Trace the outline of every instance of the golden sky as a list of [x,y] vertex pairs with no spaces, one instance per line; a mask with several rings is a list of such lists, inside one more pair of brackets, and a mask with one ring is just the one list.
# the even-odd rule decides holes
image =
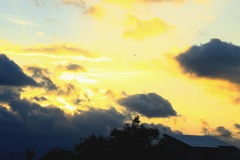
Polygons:
[[[163,126],[167,126],[170,132],[201,135],[206,134],[221,135],[230,134],[232,138],[238,138],[240,129],[240,98],[239,94],[240,74],[240,26],[240,1],[236,0],[22,0],[2,0],[0,7],[0,100],[0,106],[3,117],[0,121],[4,126],[14,125],[18,122],[31,133],[39,132],[45,134],[43,124],[52,129],[51,137],[62,130],[67,131],[73,135],[78,134],[84,136],[92,132],[103,134],[115,127],[120,127],[136,115],[140,115],[141,123],[158,125],[161,134]],[[10,132],[7,127],[3,129],[7,135]],[[12,121],[8,122],[9,116]],[[26,135],[21,132],[22,136]]]

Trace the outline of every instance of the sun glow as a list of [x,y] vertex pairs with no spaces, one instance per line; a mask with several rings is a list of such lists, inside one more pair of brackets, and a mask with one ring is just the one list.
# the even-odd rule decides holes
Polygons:
[[57,97],[56,100],[61,103],[61,106],[58,106],[65,111],[70,112],[72,115],[73,113],[76,109],[78,107],[74,106],[73,106],[67,102],[64,98],[60,97]]
[[86,76],[74,73],[67,73],[65,72],[63,73],[58,77],[62,80],[69,80],[67,81],[71,80],[75,80],[81,83],[96,84],[98,81],[94,79],[89,78]]

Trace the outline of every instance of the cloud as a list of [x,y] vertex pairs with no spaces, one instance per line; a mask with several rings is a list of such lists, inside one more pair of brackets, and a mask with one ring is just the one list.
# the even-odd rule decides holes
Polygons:
[[4,147],[0,146],[1,151],[8,151],[9,154],[9,149],[12,149],[12,151],[22,151],[28,146],[30,146],[38,151],[38,152],[43,149],[47,151],[50,147],[71,145],[71,147],[75,144],[79,142],[79,138],[88,136],[93,133],[103,135],[108,135],[111,129],[117,127],[121,127],[129,117],[117,112],[113,107],[107,110],[95,109],[92,108],[87,111],[82,111],[73,115],[66,115],[64,111],[59,108],[50,105],[46,107],[43,107],[37,103],[31,102],[29,100],[20,98],[20,91],[15,88],[6,87],[2,87],[0,91],[0,101],[8,104],[9,108],[7,108],[0,104],[0,129],[1,135],[0,140]]
[[6,55],[2,54],[0,54],[0,86],[37,86],[37,83],[31,77],[27,76],[19,66],[13,61],[9,59]]
[[93,5],[89,7],[85,12],[85,14],[89,15],[96,18],[102,18],[106,13],[106,12],[103,6],[99,5]]
[[145,38],[163,34],[164,33],[173,27],[161,19],[159,18],[154,18],[147,20],[139,20],[136,16],[130,15],[128,15],[126,21],[127,28],[126,29],[123,33],[123,37],[128,38],[132,38],[140,40]]
[[217,135],[218,138],[240,149],[240,140],[238,136],[238,138],[234,137],[234,135],[231,131],[227,129],[223,126],[220,126],[215,129],[215,134],[213,135]]
[[87,7],[87,2],[83,0],[62,0],[63,5],[64,4],[76,6],[81,8],[82,9],[86,9]]
[[[54,147],[72,148],[75,144],[79,143],[79,139],[93,134],[105,136],[108,136],[110,132],[113,128],[119,128],[123,127],[126,121],[130,120],[132,115],[128,112],[120,113],[113,107],[106,109],[98,109],[91,107],[87,110],[83,110],[80,105],[75,113],[71,115],[68,114],[56,106],[50,104],[44,107],[37,102],[46,101],[49,96],[45,96],[33,97],[35,103],[29,100],[21,97],[21,93],[24,90],[14,87],[0,87],[0,129],[1,135],[0,140],[3,145],[0,145],[0,155],[5,152],[8,157],[10,150],[12,153],[23,152],[28,145],[35,150],[37,154],[36,157],[48,151]],[[154,124],[143,124],[153,128]],[[162,131],[162,126],[160,124],[156,126]],[[176,131],[172,131],[168,126],[168,132],[178,132]],[[74,89],[74,86],[69,85],[70,90]],[[38,75],[42,75],[39,72]]]
[[227,129],[223,126],[219,126],[215,128],[210,127],[210,125],[204,120],[201,121],[202,125],[202,128],[203,134],[208,135],[212,135],[223,136],[227,136],[231,137],[232,133],[231,131]]
[[233,83],[239,84],[240,82],[240,47],[231,43],[224,42],[219,39],[211,39],[210,42],[204,44],[199,46],[195,45],[193,46],[185,52],[177,56],[176,59],[179,63],[183,69],[186,74],[195,75],[193,76],[215,79],[219,79],[226,80]]
[[215,128],[211,128],[207,122],[203,120],[202,123],[203,127],[202,131],[203,130],[204,135],[210,135],[215,137],[223,141],[236,147],[240,149],[240,142],[239,137],[235,137],[234,135],[236,135],[229,130],[223,126],[219,126]]
[[38,84],[42,87],[44,87],[47,91],[56,90],[57,90],[58,87],[56,86],[50,78],[45,75],[47,73],[48,73],[47,69],[36,67],[28,67],[27,70],[32,72],[33,73],[32,77],[38,80]]
[[159,130],[160,134],[160,136],[164,134],[182,134],[184,133],[178,130],[172,130],[171,127],[165,126],[161,124],[156,124],[158,125],[151,123],[152,124],[142,123],[144,126],[151,128],[157,128]]
[[39,26],[37,24],[23,19],[18,18],[12,15],[0,15],[0,17],[7,21],[17,24],[23,26],[27,26],[34,27]]
[[231,136],[232,132],[225,128],[226,127],[220,126],[216,128],[216,131],[219,135],[224,136]]
[[10,87],[0,86],[0,102],[8,102],[15,99],[18,99],[20,96],[21,89],[17,87]]
[[95,57],[95,54],[92,53],[88,51],[77,47],[73,45],[67,44],[55,44],[51,45],[40,45],[32,47],[22,49],[22,52],[27,53],[46,53],[58,56],[63,56],[67,54],[70,55],[78,56],[91,57]]
[[235,123],[234,126],[235,128],[240,129],[240,124]]
[[37,101],[46,101],[47,99],[47,98],[43,96],[39,97],[35,96],[32,98]]
[[66,66],[66,69],[70,71],[77,71],[86,72],[87,70],[85,67],[77,64],[70,64]]
[[45,37],[45,34],[42,32],[36,32],[35,34],[40,37]]
[[120,104],[120,105],[125,106],[128,110],[141,113],[143,115],[149,117],[163,117],[176,116],[177,114],[175,110],[174,110],[169,102],[169,101],[154,93],[151,93],[147,94],[136,94],[131,96],[125,97],[127,98],[122,98],[116,101]]
[[37,6],[41,6],[45,4],[44,0],[30,0]]
[[105,2],[118,4],[119,6],[119,4],[122,5],[128,5],[133,4],[131,5],[138,3],[162,3],[160,2],[165,3],[178,3],[176,4],[187,1],[189,0],[135,0],[127,1],[111,0],[102,0]]
[[183,2],[188,0],[140,0],[138,1],[150,3],[153,2],[165,2],[178,3]]

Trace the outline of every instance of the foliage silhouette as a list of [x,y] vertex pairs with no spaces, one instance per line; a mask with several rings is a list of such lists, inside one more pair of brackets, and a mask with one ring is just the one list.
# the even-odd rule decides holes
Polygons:
[[42,160],[77,160],[76,157],[76,155],[71,151],[70,151],[63,149],[57,148],[53,148],[52,150],[48,152],[39,159]]
[[[48,159],[54,160],[56,159],[61,160],[65,155],[65,159],[71,160],[80,159],[82,160],[87,159],[99,158],[108,160],[113,159],[119,159],[123,160],[134,159],[149,159],[149,158],[153,159],[159,157],[159,150],[158,150],[160,142],[159,136],[160,134],[158,128],[148,128],[141,124],[140,123],[139,116],[136,116],[131,123],[126,123],[123,127],[119,129],[115,128],[111,130],[109,137],[97,136],[93,134],[85,138],[80,138],[80,142],[74,146],[74,152],[67,151],[63,149],[59,150],[53,150],[45,154],[40,160],[50,160]],[[153,143],[157,141],[159,143]]]
[[[186,148],[187,145],[179,145],[183,143],[171,143],[171,139],[165,138],[160,138],[160,134],[158,128],[148,128],[141,124],[140,125],[140,120],[138,115],[130,123],[126,123],[123,127],[118,129],[116,128],[112,129],[108,137],[98,136],[93,134],[85,138],[80,138],[80,142],[74,146],[73,151],[68,151],[63,149],[53,150],[45,154],[40,160],[89,160],[99,158],[97,159],[112,160],[112,159],[119,160],[131,160],[135,159],[140,160],[144,160],[149,159],[154,160],[158,160],[164,157],[169,160],[176,160],[197,159],[201,156],[206,158],[199,158],[206,160],[212,160],[215,153],[217,152],[211,152],[207,149],[205,150],[202,148],[195,153],[195,158],[192,153],[192,148]],[[227,154],[228,157],[224,156],[224,154],[220,155],[221,156],[217,155],[217,160],[239,160],[240,152],[236,151],[233,155]]]
[[27,160],[32,160],[34,158],[35,154],[34,150],[28,147],[27,146],[25,153],[25,154],[27,158]]

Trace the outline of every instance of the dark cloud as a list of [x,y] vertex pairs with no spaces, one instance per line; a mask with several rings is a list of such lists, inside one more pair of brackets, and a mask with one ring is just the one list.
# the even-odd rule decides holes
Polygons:
[[53,147],[72,147],[76,144],[79,143],[79,139],[93,134],[106,136],[109,135],[110,129],[123,126],[123,121],[125,117],[118,113],[114,109],[106,110],[92,110],[84,112],[80,115],[76,115],[68,117],[59,109],[55,108],[40,108],[35,104],[30,104],[27,102],[22,102],[21,105],[25,104],[25,105],[29,104],[28,108],[20,109],[18,108],[21,107],[15,104],[14,112],[10,112],[4,108],[0,107],[1,135],[0,139],[2,144],[5,144],[0,146],[1,151],[6,151],[10,148],[14,151],[24,151],[26,146],[30,146],[35,149],[38,153],[39,151],[44,152],[49,150]]
[[176,59],[183,68],[185,72],[186,73],[201,77],[220,79],[226,80],[230,82],[239,84],[240,82],[240,47],[232,44],[230,43],[224,42],[218,39],[211,39],[210,42],[204,44],[199,46],[192,46],[190,49],[183,53],[177,56]]
[[13,61],[9,59],[6,55],[2,54],[0,54],[0,86],[20,86],[18,87],[25,86],[36,86],[37,84],[31,77],[27,76],[19,66]]
[[72,123],[75,126],[83,127],[81,129],[84,134],[85,131],[85,135],[89,135],[92,133],[96,133],[100,135],[105,135],[103,136],[109,135],[111,128],[112,130],[114,125],[115,126],[122,127],[123,124],[126,119],[130,119],[131,118],[130,115],[123,115],[117,112],[118,111],[114,108],[111,108],[107,110],[90,108],[90,110],[86,112],[82,112],[78,115],[75,115],[72,119]]
[[235,123],[234,126],[235,128],[240,129],[240,124]]
[[20,94],[21,90],[22,89],[15,87],[6,87],[0,86],[0,102],[8,102],[15,99],[19,99],[21,92]]
[[219,126],[216,128],[215,129],[209,126],[208,122],[207,122],[204,120],[202,120],[202,130],[203,134],[208,135],[214,135],[223,136],[227,136],[231,137],[232,133],[231,131],[227,129],[223,126]]
[[176,116],[176,112],[172,107],[168,100],[165,99],[161,97],[161,96],[154,93],[151,93],[147,94],[138,94],[134,95],[124,98],[122,98],[116,101],[121,105],[124,106],[128,109],[135,112],[138,112],[145,116],[150,117],[163,117]]
[[39,101],[46,101],[47,99],[47,98],[43,96],[39,97],[35,97],[37,96],[33,97],[34,100]]
[[49,91],[53,90],[57,90],[57,87],[50,78],[46,77],[42,77],[42,80],[40,84],[45,87],[46,90]]
[[233,136],[236,135],[229,130],[222,126],[218,126],[220,127],[217,127],[215,131],[219,134],[218,135],[217,137],[222,140],[230,144],[231,144],[236,147],[240,149],[240,142],[239,137],[237,138]]
[[74,85],[69,83],[69,84],[64,85],[64,86],[59,89],[57,94],[60,95],[66,95],[64,96],[75,95],[75,96],[79,95],[79,91]]
[[45,75],[48,74],[49,74],[47,69],[42,68],[38,67],[28,67],[27,70],[33,73],[32,77],[36,79],[38,81],[39,85],[39,86],[43,87],[48,91],[55,90],[59,89],[57,87],[50,78]]
[[164,134],[182,134],[184,133],[178,130],[172,130],[171,127],[162,125],[163,124],[156,124],[150,123],[152,124],[142,123],[144,126],[151,128],[157,128],[159,131],[161,136]]
[[206,121],[202,121],[203,126],[202,130],[205,136],[206,135],[210,135],[215,137],[223,141],[236,147],[240,149],[240,141],[239,139],[234,137],[234,133],[233,133],[229,130],[223,126],[219,126],[216,128],[211,128],[207,122]]
[[47,69],[43,68],[30,66],[30,67],[27,68],[27,70],[32,72],[33,73],[32,77],[37,78],[43,77],[44,75],[49,73]]
[[225,136],[231,136],[232,132],[231,134],[231,131],[230,131],[224,127],[222,126],[220,126],[216,128],[216,131],[220,134],[218,135]]
[[66,66],[66,69],[70,71],[80,71],[85,72],[88,70],[86,68],[80,65],[76,64],[70,64]]
[[74,105],[78,105],[83,101],[85,100],[78,98],[76,99],[74,99],[73,102]]
[[[52,106],[43,107],[37,103],[31,102],[25,99],[20,99],[19,91],[6,88],[0,94],[0,101],[6,103],[10,108],[0,105],[0,131],[1,135],[0,140],[1,141],[0,148],[0,154],[12,151],[24,151],[27,146],[30,146],[37,151],[47,151],[53,147],[73,147],[73,145],[78,143],[80,138],[88,136],[93,133],[105,136],[109,134],[111,128],[122,127],[126,120],[130,117],[119,113],[113,108],[108,109],[110,110],[93,109],[72,115],[67,115],[59,108]],[[13,98],[5,98],[9,96]]]
[[[107,136],[113,128],[121,128],[128,120],[132,119],[130,113],[120,113],[113,107],[107,110],[90,108],[88,111],[80,111],[73,115],[69,115],[59,108],[50,105],[45,107],[43,107],[37,103],[32,102],[26,99],[21,99],[20,96],[21,90],[9,87],[2,87],[0,91],[0,102],[5,102],[0,104],[0,134],[1,132],[0,141],[0,156],[4,155],[8,158],[10,152],[15,153],[20,153],[25,151],[26,147],[30,146],[32,148],[36,151],[36,157],[40,156],[54,147],[67,148],[72,148],[74,145],[79,143],[79,139],[93,134]],[[166,127],[168,133],[176,132],[178,131],[172,131],[170,127]],[[154,127],[159,128],[161,133],[163,126],[159,124]],[[143,124],[153,128],[155,124]],[[44,97],[33,98],[41,101]]]

